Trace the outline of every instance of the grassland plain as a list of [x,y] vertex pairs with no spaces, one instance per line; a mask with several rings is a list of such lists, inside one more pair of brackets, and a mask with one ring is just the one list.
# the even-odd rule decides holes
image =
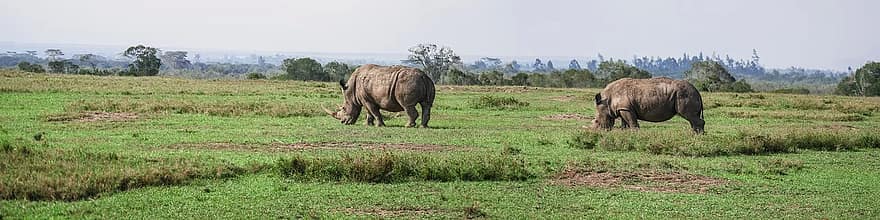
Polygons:
[[196,218],[208,216],[226,218],[624,218],[880,218],[880,114],[880,98],[865,98],[754,93],[750,94],[705,93],[706,136],[692,136],[686,121],[679,118],[663,123],[644,123],[641,130],[597,133],[583,129],[595,113],[590,99],[599,89],[561,89],[522,87],[477,87],[439,86],[430,129],[405,129],[403,116],[388,112],[388,127],[346,126],[321,113],[320,105],[336,105],[342,101],[337,87],[330,83],[254,80],[196,80],[156,77],[102,77],[34,74],[0,70],[0,215],[1,219],[69,217],[74,218]]

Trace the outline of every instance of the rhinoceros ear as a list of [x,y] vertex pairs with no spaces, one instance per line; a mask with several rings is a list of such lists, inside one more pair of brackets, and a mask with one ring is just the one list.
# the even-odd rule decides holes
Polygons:
[[348,86],[347,88],[345,81],[344,80],[340,80],[339,83],[339,84],[342,89],[343,90],[347,90]]
[[601,104],[602,96],[601,98],[601,93],[599,93],[595,95],[595,103],[596,105],[600,105]]

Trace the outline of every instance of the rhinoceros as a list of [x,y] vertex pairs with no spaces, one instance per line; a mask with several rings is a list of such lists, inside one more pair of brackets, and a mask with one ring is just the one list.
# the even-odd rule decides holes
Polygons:
[[677,114],[690,122],[691,127],[695,133],[700,134],[704,133],[703,107],[701,95],[695,87],[686,81],[660,77],[661,78],[639,79],[623,78],[608,84],[602,92],[595,95],[596,115],[592,125],[593,128],[611,130],[617,117],[621,118],[623,128],[639,129],[638,120],[654,122],[660,122],[668,120]]
[[402,66],[383,66],[368,64],[355,69],[347,82],[340,80],[344,101],[336,113],[325,108],[326,112],[346,125],[353,124],[357,121],[363,106],[367,109],[368,115],[366,119],[366,125],[374,125],[374,120],[378,121],[375,126],[386,126],[379,109],[394,112],[404,111],[408,117],[407,127],[415,127],[419,112],[415,109],[416,104],[420,105],[422,113],[421,126],[427,128],[430,118],[431,110],[435,97],[435,89],[433,81],[419,69]]

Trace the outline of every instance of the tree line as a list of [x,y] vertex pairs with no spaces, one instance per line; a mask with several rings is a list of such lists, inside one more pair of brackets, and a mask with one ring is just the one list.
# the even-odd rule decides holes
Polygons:
[[[527,86],[573,88],[602,87],[609,82],[622,78],[648,78],[658,76],[686,79],[702,91],[723,92],[753,92],[751,85],[742,79],[738,80],[732,75],[747,76],[750,81],[760,80],[777,81],[808,81],[828,84],[839,82],[834,94],[847,95],[874,96],[878,95],[880,68],[877,63],[869,63],[844,79],[840,73],[814,72],[792,67],[783,73],[778,70],[767,71],[759,64],[760,58],[755,49],[751,60],[735,60],[728,57],[723,59],[718,56],[707,57],[701,53],[696,56],[685,55],[680,58],[636,57],[630,62],[624,60],[606,59],[599,53],[598,60],[587,61],[583,66],[576,60],[571,60],[566,68],[557,68],[553,62],[537,59],[531,64],[519,64],[515,59],[505,64],[500,58],[484,57],[471,64],[463,64],[460,57],[450,48],[433,44],[419,44],[409,49],[409,54],[402,64],[420,68],[438,84],[465,85]],[[205,72],[217,73],[225,75],[245,75],[247,79],[259,79],[329,81],[345,80],[357,66],[335,61],[324,64],[307,57],[284,59],[280,66],[269,64],[259,56],[257,64],[203,63],[189,61],[187,51],[162,51],[156,48],[140,45],[127,48],[121,53],[128,61],[111,60],[94,54],[77,54],[71,59],[63,59],[64,53],[58,49],[47,49],[45,60],[36,57],[36,51],[19,54],[0,56],[0,65],[7,65],[12,60],[18,60],[17,67],[23,71],[77,74],[135,76],[154,76],[162,72],[171,75],[177,74],[191,76]],[[804,93],[805,88],[786,88],[778,91]],[[45,61],[47,69],[41,65]]]

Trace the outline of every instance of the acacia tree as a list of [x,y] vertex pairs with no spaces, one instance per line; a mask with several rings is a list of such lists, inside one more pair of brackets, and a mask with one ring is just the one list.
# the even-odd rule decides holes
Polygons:
[[161,62],[165,64],[168,68],[173,69],[190,69],[192,65],[190,61],[186,59],[188,52],[184,51],[165,51],[160,58]]
[[282,68],[287,72],[286,79],[298,80],[315,81],[327,81],[331,79],[325,72],[321,64],[313,59],[306,57],[307,58],[289,59],[285,59],[283,62]]
[[336,81],[343,80],[347,79],[354,70],[354,68],[344,63],[334,61],[328,63],[324,65],[323,69],[326,73],[331,81]]
[[752,92],[751,86],[743,81],[738,81],[720,64],[714,61],[708,60],[706,61],[700,61],[692,64],[692,68],[684,73],[687,80],[691,82],[698,90],[713,92]]
[[128,58],[135,59],[129,66],[128,75],[139,76],[153,76],[158,75],[159,69],[162,65],[160,59],[155,56],[159,51],[158,49],[141,45],[140,45],[130,47],[123,52],[123,55]]
[[650,78],[651,74],[648,72],[627,64],[622,61],[618,60],[619,61],[608,61],[600,63],[596,74],[605,78],[605,81],[610,82],[623,78]]
[[461,65],[461,58],[450,48],[445,46],[441,47],[434,44],[419,44],[407,50],[411,53],[410,54],[407,59],[402,61],[404,64],[411,65],[418,67],[427,74],[435,83],[439,83],[442,76],[448,73],[449,70],[455,68],[456,65]]
[[47,49],[45,52],[50,61],[54,61],[59,60],[57,59],[65,54],[59,49]]
[[97,62],[96,58],[97,56],[93,54],[83,54],[78,57],[78,58],[81,63],[87,64],[95,71],[97,71]]

